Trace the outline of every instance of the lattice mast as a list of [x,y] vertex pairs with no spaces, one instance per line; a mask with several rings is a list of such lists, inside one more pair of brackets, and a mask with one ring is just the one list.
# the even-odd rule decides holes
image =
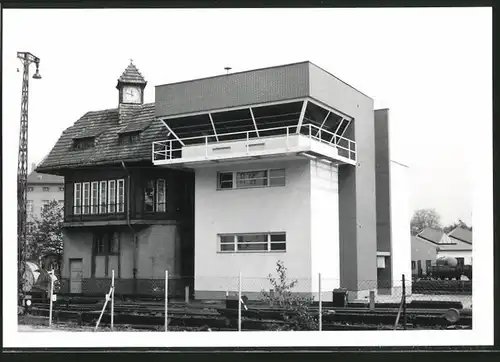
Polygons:
[[36,63],[36,72],[33,76],[34,79],[40,79],[39,68],[40,59],[32,54],[27,52],[18,52],[17,56],[21,61],[23,65],[22,91],[21,104],[20,129],[17,178],[18,188],[17,192],[18,200],[18,263],[19,275],[18,282],[19,292],[21,296],[25,293],[23,289],[24,283],[23,277],[25,269],[25,260],[27,241],[27,178],[28,156],[28,107],[29,85],[29,67],[32,63]]

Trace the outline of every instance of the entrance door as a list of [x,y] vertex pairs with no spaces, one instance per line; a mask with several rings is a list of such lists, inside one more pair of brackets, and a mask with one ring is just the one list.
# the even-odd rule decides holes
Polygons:
[[82,259],[70,259],[69,261],[70,273],[70,293],[82,293],[83,266],[83,262]]

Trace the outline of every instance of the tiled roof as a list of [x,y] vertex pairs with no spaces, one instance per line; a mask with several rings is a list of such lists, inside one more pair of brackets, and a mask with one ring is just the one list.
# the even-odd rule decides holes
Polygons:
[[[167,131],[161,121],[154,119],[154,103],[136,106],[130,117],[127,116],[126,123],[123,119],[120,121],[118,108],[91,112],[87,113],[62,133],[59,139],[49,154],[35,170],[42,172],[49,172],[66,168],[112,164],[122,161],[128,162],[145,161],[151,162],[151,149],[153,141],[167,139]],[[119,144],[118,134],[125,129],[143,129],[138,144],[126,145]],[[78,135],[96,133],[95,147],[86,149],[73,149],[73,139]]]
[[27,184],[64,184],[64,177],[54,175],[37,173],[36,171],[33,171],[28,175],[27,180]]
[[424,230],[420,232],[417,236],[437,244],[440,243],[441,239],[444,234],[443,230],[432,228],[425,228]]
[[459,227],[457,227],[448,234],[449,237],[454,241],[458,240],[469,244],[472,244],[472,231],[469,230],[465,228]]
[[144,78],[133,63],[131,62],[125,70],[118,80],[119,82],[124,83],[142,84],[146,84],[146,82]]

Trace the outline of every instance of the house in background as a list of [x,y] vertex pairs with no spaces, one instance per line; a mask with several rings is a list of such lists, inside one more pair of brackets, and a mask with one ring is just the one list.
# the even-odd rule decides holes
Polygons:
[[426,276],[431,265],[435,265],[437,259],[444,257],[452,257],[456,258],[459,265],[472,265],[472,231],[462,227],[458,227],[447,234],[442,229],[427,228],[417,235],[412,237],[412,275],[419,277]]
[[27,211],[28,221],[32,221],[36,218],[40,218],[43,207],[51,201],[56,200],[62,207],[64,203],[64,177],[48,174],[39,173],[35,171],[36,164],[32,163],[32,169],[27,178]]
[[438,246],[437,255],[438,258],[443,257],[452,257],[456,258],[459,265],[472,265],[472,231],[468,229],[462,227],[458,227],[453,230],[447,235],[450,242],[445,244],[441,244]]

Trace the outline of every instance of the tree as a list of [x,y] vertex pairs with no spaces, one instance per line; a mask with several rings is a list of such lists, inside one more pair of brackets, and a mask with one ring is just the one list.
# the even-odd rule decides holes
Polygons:
[[472,226],[468,226],[465,222],[460,219],[458,219],[458,221],[444,227],[443,230],[446,234],[447,234],[453,230],[458,227],[464,228],[470,231],[472,231]]
[[433,209],[420,209],[415,211],[413,216],[411,220],[411,231],[412,235],[416,235],[426,228],[436,228],[441,229],[441,218],[439,214]]
[[266,301],[272,306],[278,307],[282,312],[282,317],[285,323],[284,325],[272,324],[274,323],[267,324],[267,328],[273,330],[317,330],[318,326],[314,313],[309,311],[312,302],[312,298],[302,296],[292,293],[292,289],[298,284],[298,280],[293,280],[289,281],[287,277],[287,269],[282,261],[278,261],[276,269],[277,275],[277,279],[269,273],[268,279],[272,287],[273,292],[261,291],[262,299]]
[[30,222],[28,226],[30,231],[28,236],[27,255],[28,260],[31,260],[39,262],[43,256],[50,255],[54,255],[58,261],[62,259],[63,249],[63,239],[62,235],[63,219],[62,205],[61,207],[55,199],[43,207],[41,215]]

